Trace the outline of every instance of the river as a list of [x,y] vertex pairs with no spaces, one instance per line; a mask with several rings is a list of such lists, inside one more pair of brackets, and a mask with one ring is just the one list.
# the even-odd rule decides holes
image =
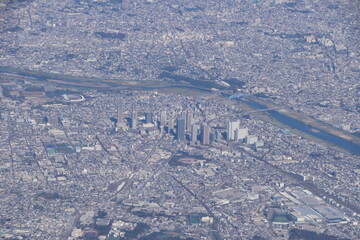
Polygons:
[[[295,129],[308,134],[312,136],[320,139],[344,149],[354,154],[360,155],[360,145],[347,140],[312,126],[310,126],[296,119],[283,114],[275,110],[271,110],[267,113],[279,122],[288,126]],[[261,104],[250,100],[251,99],[239,99],[239,101],[243,102],[255,108],[260,109],[267,109],[267,106]]]

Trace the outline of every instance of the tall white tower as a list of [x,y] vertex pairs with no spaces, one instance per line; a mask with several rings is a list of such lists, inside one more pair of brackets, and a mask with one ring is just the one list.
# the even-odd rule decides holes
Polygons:
[[238,130],[240,127],[240,121],[238,120],[236,121],[229,121],[227,124],[227,140],[235,140],[236,133],[240,130]]

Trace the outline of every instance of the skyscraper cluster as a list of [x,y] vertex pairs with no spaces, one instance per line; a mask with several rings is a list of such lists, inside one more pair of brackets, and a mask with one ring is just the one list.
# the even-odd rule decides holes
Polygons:
[[[192,113],[186,112],[182,113],[178,118],[174,118],[168,115],[164,109],[159,115],[158,121],[154,121],[154,116],[152,112],[145,112],[145,124],[151,124],[156,123],[161,131],[165,130],[169,133],[174,134],[177,140],[182,141],[189,139],[191,144],[196,144],[200,143],[203,145],[209,145],[213,141],[219,141],[222,137],[222,133],[218,129],[212,131],[212,128],[206,123],[198,123],[194,122]],[[226,140],[231,141],[243,141],[249,144],[254,144],[258,142],[257,136],[249,135],[248,127],[241,127],[241,123],[240,120],[227,121],[226,132]],[[133,105],[130,115],[130,127],[133,129],[137,129],[138,121],[138,115],[137,106]],[[124,121],[123,110],[121,106],[117,106],[117,128],[123,128],[127,125]]]

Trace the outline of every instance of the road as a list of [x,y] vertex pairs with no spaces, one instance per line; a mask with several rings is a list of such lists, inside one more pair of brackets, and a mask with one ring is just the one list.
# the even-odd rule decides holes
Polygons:
[[171,175],[169,176],[183,188],[192,196],[197,200],[198,200],[201,205],[205,208],[208,213],[214,220],[212,224],[211,223],[211,228],[212,236],[214,240],[221,240],[221,237],[218,230],[217,229],[217,224],[218,224],[220,220],[212,211],[202,199],[200,198],[194,193],[185,185],[179,180],[175,177]]
[[[151,150],[142,160],[141,160],[144,164],[150,156],[154,153],[159,144],[161,144],[164,139],[165,135],[165,133],[163,133],[159,140],[156,143]],[[122,193],[124,193],[131,189],[131,187],[136,179],[136,174],[134,174],[134,177],[130,180],[129,181],[121,190]],[[141,186],[141,190],[146,184],[148,180],[149,181],[150,177],[149,179],[145,181],[145,183]],[[140,191],[139,189],[134,191],[137,193],[141,192]],[[146,167],[150,167],[146,164],[145,165]],[[118,193],[117,191],[116,195]]]

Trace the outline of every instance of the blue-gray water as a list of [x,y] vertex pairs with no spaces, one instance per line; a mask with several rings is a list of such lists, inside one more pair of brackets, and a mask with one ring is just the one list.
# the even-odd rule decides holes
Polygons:
[[[310,135],[320,139],[337,146],[342,148],[354,154],[360,155],[360,145],[357,144],[322,130],[308,125],[298,120],[280,113],[279,111],[271,110],[267,112],[279,122],[284,124],[290,127],[306,133]],[[239,100],[253,107],[260,109],[267,109],[266,106],[255,102],[248,99],[241,99]],[[317,131],[312,131],[315,129]]]

